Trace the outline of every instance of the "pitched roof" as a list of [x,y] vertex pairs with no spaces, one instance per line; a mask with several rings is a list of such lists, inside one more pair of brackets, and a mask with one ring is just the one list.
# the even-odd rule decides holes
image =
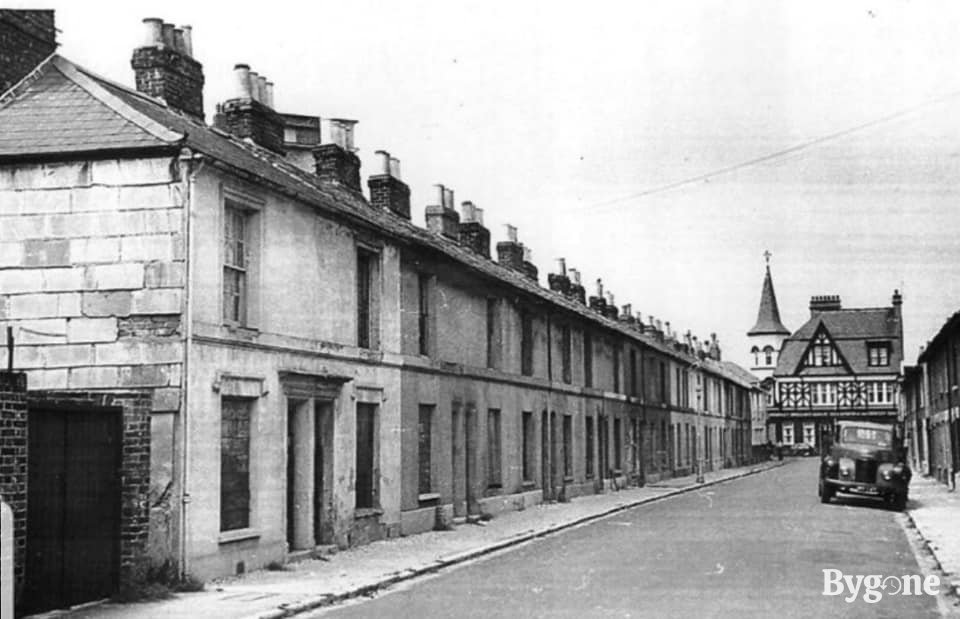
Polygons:
[[763,284],[757,321],[753,328],[746,335],[790,335],[790,330],[781,323],[780,315],[772,280],[770,269],[768,263]]
[[[857,375],[886,374],[899,371],[902,353],[901,327],[899,313],[895,307],[882,308],[846,309],[815,313],[803,326],[783,343],[775,372],[776,376],[808,375],[833,375],[843,372],[849,372]],[[822,328],[824,329],[848,368],[842,370],[835,367],[801,367],[801,363],[815,335]],[[869,366],[867,344],[871,341],[890,341],[889,365],[885,366]]]
[[[157,149],[167,151],[187,147],[243,174],[250,175],[280,191],[323,212],[387,234],[399,242],[438,252],[485,277],[510,286],[638,341],[650,348],[686,362],[691,362],[696,358],[677,350],[670,344],[603,316],[580,303],[543,287],[521,274],[479,255],[456,242],[431,232],[391,213],[372,208],[361,194],[338,185],[323,182],[270,151],[209,126],[200,121],[168,107],[161,101],[96,75],[60,56],[54,56],[38,68],[33,75],[0,98],[0,160],[35,156]],[[751,384],[719,364],[710,364],[711,370],[747,387]],[[16,139],[7,137],[7,127],[15,127]],[[57,132],[46,129],[49,123],[57,124]]]
[[945,322],[932,340],[928,341],[918,356],[917,364],[927,362],[940,347],[946,343],[948,339],[957,329],[960,324],[960,311],[957,311],[949,318]]

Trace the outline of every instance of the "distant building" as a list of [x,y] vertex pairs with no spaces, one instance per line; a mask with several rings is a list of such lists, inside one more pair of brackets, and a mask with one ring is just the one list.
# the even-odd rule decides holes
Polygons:
[[955,485],[955,475],[960,466],[960,381],[958,377],[958,360],[960,349],[960,312],[957,312],[944,324],[936,335],[922,350],[915,366],[907,367],[903,381],[903,405],[905,430],[914,463],[923,471],[943,482]]
[[814,296],[810,303],[811,318],[783,343],[774,375],[775,385],[773,403],[768,409],[768,427],[775,440],[787,445],[804,442],[819,448],[825,436],[829,436],[836,421],[850,418],[879,422],[896,422],[898,418],[898,385],[902,355],[902,296],[895,290],[890,307],[842,309],[839,296]]

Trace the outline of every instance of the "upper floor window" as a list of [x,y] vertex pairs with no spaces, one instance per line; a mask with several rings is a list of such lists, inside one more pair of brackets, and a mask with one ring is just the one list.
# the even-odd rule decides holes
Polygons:
[[764,357],[764,364],[767,366],[773,366],[773,359],[774,351],[771,346],[767,346],[763,349]]
[[227,201],[224,210],[224,228],[223,241],[224,245],[223,270],[223,320],[229,324],[246,325],[248,314],[248,286],[249,244],[251,212]]
[[890,362],[889,358],[890,354],[890,347],[888,342],[871,342],[867,344],[868,358],[868,366],[888,366]]
[[586,387],[593,387],[593,345],[591,333],[585,330],[583,334],[583,349],[584,383]]
[[360,248],[357,251],[357,344],[359,348],[376,349],[379,345],[379,257],[375,252]]
[[835,366],[840,365],[839,357],[833,345],[824,333],[819,333],[816,337],[814,343],[809,350],[806,361],[807,366]]
[[567,325],[561,326],[561,360],[562,378],[563,382],[568,383],[572,382],[571,361],[571,350],[572,346],[571,333],[571,328]]
[[529,311],[525,309],[521,311],[521,374],[528,376],[533,376],[533,318]]
[[422,355],[430,355],[430,276],[426,274],[422,273],[418,275],[418,317],[419,339],[418,351]]
[[751,354],[753,355],[754,365],[754,367],[759,366],[760,352],[758,348],[759,347],[754,346],[751,350]]

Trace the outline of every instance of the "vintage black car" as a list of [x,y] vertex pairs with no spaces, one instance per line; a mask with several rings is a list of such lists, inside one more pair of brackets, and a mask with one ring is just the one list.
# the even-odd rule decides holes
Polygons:
[[906,461],[905,452],[896,434],[894,425],[852,421],[838,422],[835,441],[829,452],[821,461],[818,490],[821,502],[827,503],[839,492],[873,496],[884,499],[896,509],[901,510],[906,506],[911,471]]

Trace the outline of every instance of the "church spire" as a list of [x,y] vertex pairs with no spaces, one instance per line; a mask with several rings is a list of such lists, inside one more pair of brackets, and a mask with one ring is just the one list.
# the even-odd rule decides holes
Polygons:
[[767,250],[764,254],[766,261],[766,272],[762,290],[756,325],[747,333],[748,336],[761,335],[788,335],[792,333],[782,324],[774,289],[769,264],[771,253]]

